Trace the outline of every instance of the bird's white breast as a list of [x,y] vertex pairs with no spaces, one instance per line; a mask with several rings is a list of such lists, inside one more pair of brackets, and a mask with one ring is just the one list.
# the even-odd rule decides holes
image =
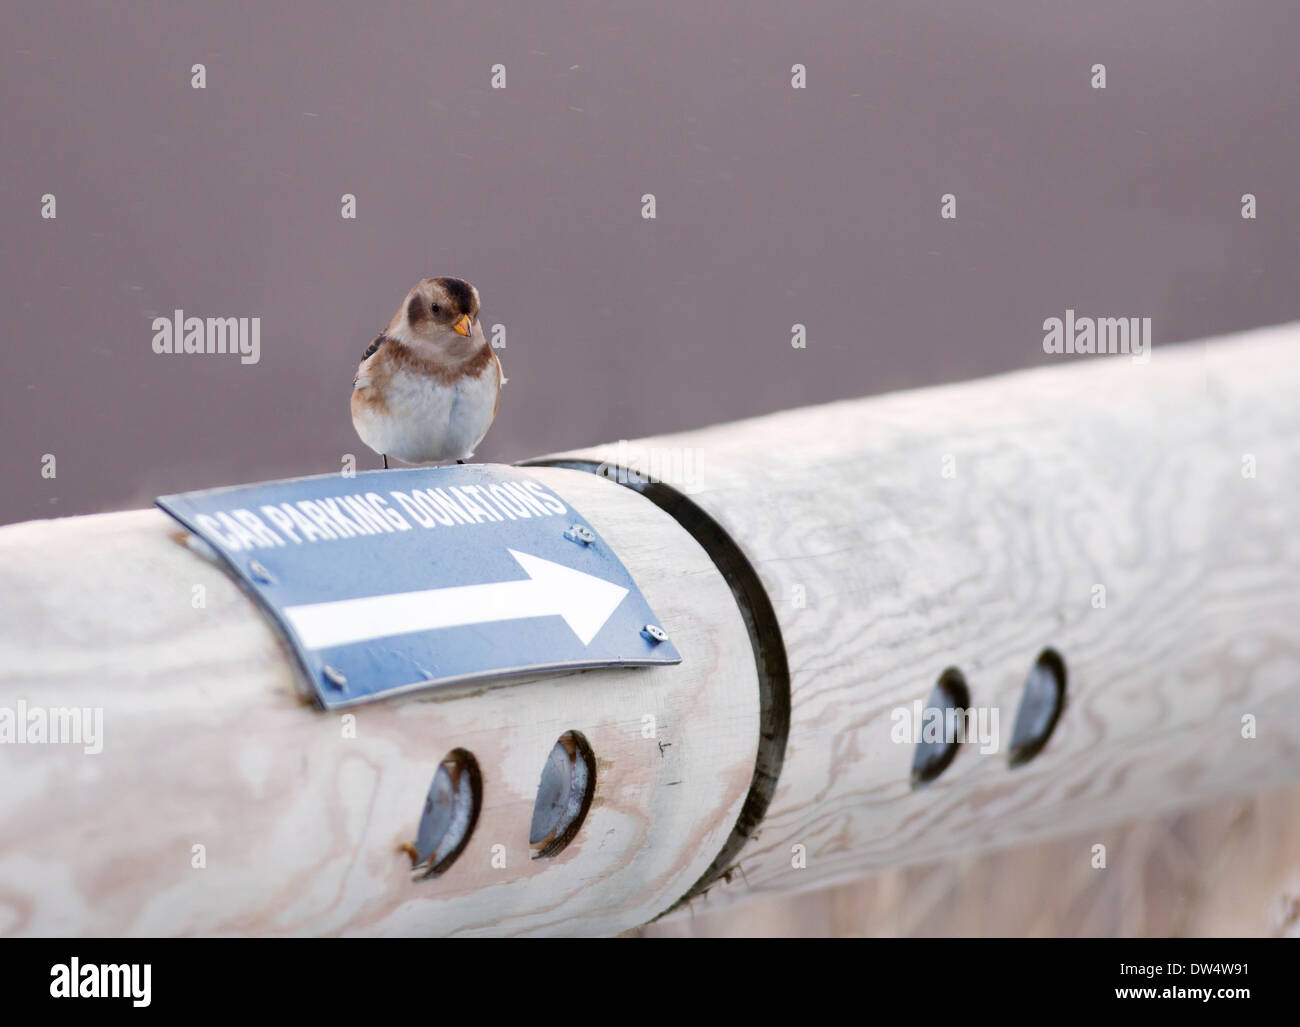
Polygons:
[[498,362],[493,358],[478,377],[463,377],[453,385],[443,385],[421,374],[405,369],[397,369],[383,386],[384,407],[364,407],[354,413],[354,424],[363,441],[377,452],[396,457],[408,463],[421,463],[470,458],[493,420],[500,381]]

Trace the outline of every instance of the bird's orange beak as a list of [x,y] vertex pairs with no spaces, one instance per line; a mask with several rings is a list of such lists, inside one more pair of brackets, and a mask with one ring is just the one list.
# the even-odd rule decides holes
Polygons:
[[464,314],[453,326],[453,330],[459,334],[468,337],[471,333],[471,320],[468,314]]

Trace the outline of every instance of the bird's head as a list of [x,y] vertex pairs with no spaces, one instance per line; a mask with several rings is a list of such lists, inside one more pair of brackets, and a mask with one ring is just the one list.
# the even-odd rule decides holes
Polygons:
[[477,351],[484,343],[484,335],[479,320],[480,304],[478,292],[473,285],[460,278],[441,276],[423,279],[411,289],[390,324],[389,334],[407,343],[432,349],[435,355],[447,358],[466,357]]

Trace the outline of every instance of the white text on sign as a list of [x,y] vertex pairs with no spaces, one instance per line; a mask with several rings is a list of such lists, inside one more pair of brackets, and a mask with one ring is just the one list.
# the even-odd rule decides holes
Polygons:
[[241,508],[196,516],[197,525],[231,551],[262,549],[410,530],[414,527],[429,529],[564,515],[569,512],[565,504],[537,481],[521,481],[389,492],[387,498],[377,492],[263,505],[256,510]]

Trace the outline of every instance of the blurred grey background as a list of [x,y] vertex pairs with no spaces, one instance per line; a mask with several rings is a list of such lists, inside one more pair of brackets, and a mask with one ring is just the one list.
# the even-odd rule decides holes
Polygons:
[[[562,448],[674,430],[805,404],[983,375],[1047,361],[1041,321],[1065,313],[1152,317],[1156,344],[1299,317],[1296,170],[1300,163],[1300,5],[1277,2],[813,3],[778,0],[677,3],[40,3],[7,1],[0,13],[0,227],[4,324],[0,522],[146,504],[158,493],[339,469],[343,453],[380,466],[352,432],[347,399],[359,354],[419,277],[456,273],[481,288],[485,323],[507,325],[502,411],[478,458],[506,462]],[[154,355],[150,321],[179,307],[192,316],[260,316],[262,361]],[[940,220],[940,196],[956,194],[958,219]],[[791,349],[792,323],[808,325],[808,349]],[[641,220],[641,194],[657,195],[657,220]],[[1240,218],[1244,192],[1258,196],[1258,220]],[[342,194],[357,195],[358,219],[340,218]],[[40,218],[42,194],[57,195],[57,220]],[[807,89],[791,89],[791,64],[807,65]],[[490,89],[491,65],[506,65],[508,88]],[[207,89],[191,89],[192,64],[207,65]],[[1094,63],[1107,65],[1107,89],[1089,87]],[[57,479],[40,476],[44,453],[57,456]]]

